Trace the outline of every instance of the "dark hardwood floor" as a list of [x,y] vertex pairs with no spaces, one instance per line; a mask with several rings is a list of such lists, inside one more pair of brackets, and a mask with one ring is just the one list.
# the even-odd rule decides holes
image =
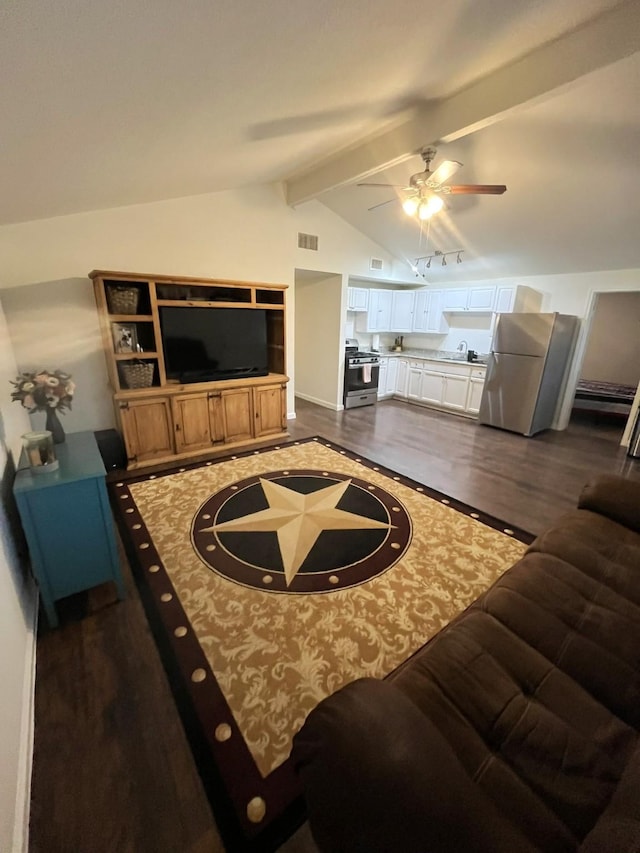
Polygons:
[[[224,850],[198,776],[129,569],[123,556],[129,598],[116,604],[114,591],[109,585],[58,603],[62,627],[50,632],[43,621],[38,639],[30,850],[34,853],[213,853]],[[578,492],[591,474],[603,471],[640,479],[640,460],[631,460],[619,446],[622,424],[575,422],[563,433],[548,432],[531,439],[480,426],[476,422],[394,401],[338,414],[298,400],[297,419],[288,423],[292,439],[320,435],[535,534],[575,504]],[[309,853],[315,849],[305,826],[282,849],[283,853]]]

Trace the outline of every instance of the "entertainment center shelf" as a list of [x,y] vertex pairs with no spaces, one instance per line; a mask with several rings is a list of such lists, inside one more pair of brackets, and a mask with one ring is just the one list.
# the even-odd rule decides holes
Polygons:
[[[125,444],[129,469],[201,455],[210,450],[226,450],[248,446],[272,438],[286,437],[286,366],[285,335],[286,285],[92,270],[89,276],[93,282],[110,385],[118,422]],[[190,359],[206,357],[205,363],[221,370],[201,371]],[[234,366],[245,351],[249,366]],[[212,361],[209,345],[220,350]],[[170,328],[177,323],[180,335]]]

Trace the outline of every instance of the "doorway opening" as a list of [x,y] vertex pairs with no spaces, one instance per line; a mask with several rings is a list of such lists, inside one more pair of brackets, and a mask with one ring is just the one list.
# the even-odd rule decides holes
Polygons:
[[605,292],[595,294],[595,303],[571,413],[571,422],[590,422],[608,430],[621,442],[631,420],[640,381],[640,292]]

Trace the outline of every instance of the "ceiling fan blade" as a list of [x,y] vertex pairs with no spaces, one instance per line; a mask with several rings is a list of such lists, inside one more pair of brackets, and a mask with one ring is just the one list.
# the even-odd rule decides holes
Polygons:
[[442,191],[448,194],[503,194],[507,189],[506,185],[451,185],[453,186],[443,187]]
[[388,204],[395,201],[399,201],[399,199],[395,197],[393,198],[388,200],[377,204],[373,206],[368,208],[368,211],[372,211],[380,207]]
[[426,183],[428,186],[433,187],[438,186],[446,181],[455,174],[462,165],[463,164],[457,161],[446,160],[441,163],[430,175]]

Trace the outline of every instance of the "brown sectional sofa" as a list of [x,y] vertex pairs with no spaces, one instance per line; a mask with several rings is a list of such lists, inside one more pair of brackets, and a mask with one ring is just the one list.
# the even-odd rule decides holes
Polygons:
[[312,833],[323,853],[530,853],[534,852],[631,853],[640,849],[640,481],[600,475],[584,488],[577,508],[536,539],[521,560],[472,605],[386,681],[362,678],[322,702],[309,716],[294,742],[293,758],[304,784]]

